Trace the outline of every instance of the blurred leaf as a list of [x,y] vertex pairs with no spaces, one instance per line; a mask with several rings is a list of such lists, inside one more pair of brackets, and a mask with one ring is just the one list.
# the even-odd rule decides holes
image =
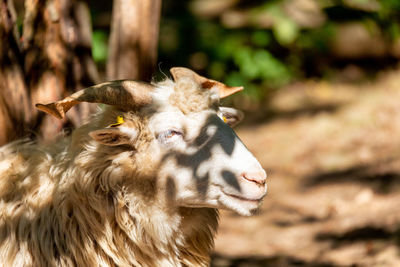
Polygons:
[[226,84],[230,86],[240,86],[246,84],[246,79],[238,72],[230,72],[225,80]]
[[93,33],[92,50],[92,54],[93,58],[96,63],[105,63],[106,59],[107,59],[108,47],[108,35],[105,31],[99,30],[95,30]]
[[268,79],[271,86],[278,86],[286,84],[290,79],[291,75],[287,67],[279,60],[266,50],[261,49],[253,50],[249,47],[245,47],[240,50],[234,57],[235,62],[240,69],[240,73],[243,77],[250,80],[261,79]]
[[210,75],[216,79],[220,80],[223,78],[226,71],[226,67],[224,63],[222,62],[213,62],[210,67],[210,72],[209,70]]
[[205,47],[212,47],[218,44],[219,40],[220,37],[222,33],[222,29],[215,24],[210,22],[204,21],[203,22],[199,22],[198,27],[199,32],[200,34],[199,39]]
[[394,40],[398,40],[396,39],[400,38],[400,28],[399,24],[395,23],[391,23],[389,27],[388,33],[389,33],[391,39]]
[[219,59],[225,60],[231,58],[237,51],[241,49],[243,45],[246,38],[246,36],[242,34],[239,33],[235,34],[228,35],[220,42],[215,46],[216,54]]
[[234,60],[235,62],[238,66],[240,70],[241,74],[250,79],[254,79],[257,78],[258,74],[258,66],[255,65],[254,62],[251,48],[247,47],[245,47],[240,50],[234,55]]
[[280,86],[286,84],[290,79],[290,74],[286,66],[266,50],[256,50],[254,56],[254,63],[258,66],[259,70],[260,78],[271,80],[274,86]]
[[257,46],[264,47],[265,47],[270,43],[271,39],[271,38],[267,31],[255,31],[251,36],[252,43]]
[[314,50],[315,53],[326,53],[328,49],[329,45],[335,36],[336,32],[335,24],[331,23],[327,23],[321,28],[310,31],[303,32],[299,37],[297,41],[296,40],[296,45],[302,50]]
[[285,17],[279,17],[279,19],[274,23],[273,28],[273,33],[277,40],[280,44],[285,46],[290,44],[294,42],[297,37],[299,33],[299,28],[296,23],[289,19]]
[[163,23],[160,26],[160,31],[159,40],[160,38],[159,45],[160,49],[164,51],[166,53],[172,53],[178,49],[180,39],[178,31],[178,25],[172,21],[164,19]]

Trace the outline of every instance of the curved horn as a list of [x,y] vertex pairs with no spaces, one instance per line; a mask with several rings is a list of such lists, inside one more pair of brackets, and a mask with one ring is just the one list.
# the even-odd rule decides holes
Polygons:
[[199,75],[193,71],[187,68],[181,67],[174,67],[170,69],[170,73],[171,73],[175,81],[179,80],[181,78],[188,77],[192,79],[197,83],[203,88],[206,89],[210,89],[214,87],[217,88],[219,95],[220,98],[224,98],[235,93],[240,91],[243,90],[243,87],[231,87],[226,85],[222,83]]
[[59,101],[48,104],[36,104],[35,106],[40,110],[50,114],[60,119],[64,118],[66,112],[72,107],[80,102],[101,103],[118,106],[124,109],[139,107],[151,103],[152,99],[149,93],[153,88],[153,86],[146,83],[129,80],[122,80],[118,81],[107,82],[83,89]]

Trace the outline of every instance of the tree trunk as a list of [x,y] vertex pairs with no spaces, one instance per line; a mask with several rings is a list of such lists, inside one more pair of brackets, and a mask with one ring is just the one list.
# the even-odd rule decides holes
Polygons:
[[[64,0],[25,0],[26,12],[23,35],[23,50],[25,54],[25,75],[30,92],[32,103],[46,103],[58,100],[77,90],[99,82],[97,71],[91,57],[91,30],[89,10],[83,2]],[[46,138],[54,136],[61,131],[63,127],[71,123],[75,126],[80,123],[82,118],[89,114],[87,106],[80,105],[79,109],[71,110],[68,115],[69,119],[59,120],[35,111],[37,125],[42,133]]]
[[[84,1],[74,0],[25,0],[25,7],[22,36],[20,38],[16,24],[16,13],[13,6],[13,0],[0,0],[0,128],[0,145],[25,136],[32,133],[47,140],[54,139],[62,130],[72,126],[78,126],[89,114],[91,109],[89,104],[84,103],[72,109],[64,120],[58,120],[36,110],[33,106],[37,103],[49,103],[60,99],[80,89],[100,82],[99,76],[91,54],[92,34],[89,9]],[[150,81],[156,62],[161,0],[115,0],[114,5],[109,57],[107,71],[109,79],[131,78]]]
[[21,69],[22,57],[19,46],[19,38],[16,26],[16,15],[12,1],[2,0],[0,2],[0,89],[0,144],[3,144],[26,135],[32,119],[32,109],[27,92],[27,88],[25,83],[23,70]]
[[157,57],[158,36],[161,6],[161,0],[114,0],[109,47],[109,53],[107,65],[107,79],[134,79],[146,81],[150,81],[155,69]]
[[63,128],[68,125],[75,126],[80,124],[82,120],[90,114],[89,104],[82,105],[68,113],[68,118],[60,121],[37,111],[33,106],[36,102],[45,103],[56,101],[77,90],[99,82],[97,70],[91,56],[91,34],[90,13],[86,4],[80,1],[58,0],[25,0],[25,13],[22,37],[19,37],[16,27],[16,17],[12,0],[0,0],[0,90],[0,126],[2,130],[0,136],[0,145],[27,135],[29,131],[34,132],[48,140],[54,139]]

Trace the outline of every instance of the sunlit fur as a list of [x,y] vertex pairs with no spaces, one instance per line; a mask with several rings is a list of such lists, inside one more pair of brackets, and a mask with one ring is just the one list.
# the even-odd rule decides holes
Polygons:
[[[148,152],[149,144],[155,140],[146,125],[152,110],[123,112],[126,124],[132,124],[139,134],[132,147],[124,146],[107,146],[99,144],[89,136],[89,132],[105,127],[115,122],[115,118],[122,112],[115,108],[107,108],[94,115],[90,122],[74,131],[71,137],[61,140],[55,144],[45,145],[29,141],[20,141],[9,144],[0,149],[0,266],[207,266],[209,262],[209,253],[213,246],[213,237],[217,228],[218,220],[217,210],[213,208],[192,208],[175,206],[168,197],[168,192],[157,183],[157,169],[161,159]],[[179,89],[171,80],[159,84],[159,88],[174,86],[177,93],[168,100],[178,106],[184,112],[193,112],[193,105],[198,109],[213,109],[215,104],[211,94],[194,93],[190,88]],[[191,87],[190,83],[181,86]]]

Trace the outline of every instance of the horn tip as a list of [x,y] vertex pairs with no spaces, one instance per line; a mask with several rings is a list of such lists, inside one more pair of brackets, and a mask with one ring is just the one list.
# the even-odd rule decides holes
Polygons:
[[243,90],[244,88],[243,86],[235,87],[234,87],[225,86],[221,88],[219,93],[221,98],[225,98],[226,97],[234,94]]
[[54,116],[55,117],[59,119],[63,119],[65,114],[59,111],[56,106],[55,103],[46,104],[42,104],[38,103],[34,106],[38,109],[49,114]]
[[234,87],[235,91],[238,92],[244,90],[244,87],[242,86],[238,86],[240,87]]

